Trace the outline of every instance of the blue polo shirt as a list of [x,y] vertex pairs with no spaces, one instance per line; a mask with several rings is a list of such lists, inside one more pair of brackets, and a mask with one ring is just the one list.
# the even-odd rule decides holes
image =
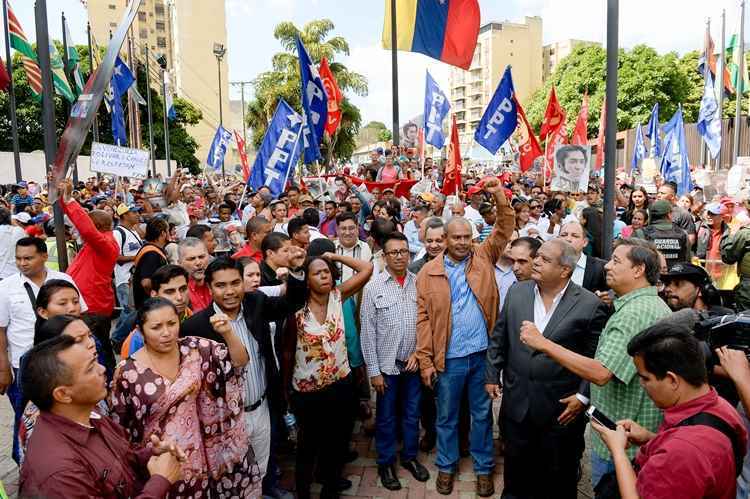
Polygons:
[[465,357],[471,354],[487,349],[488,345],[487,327],[484,316],[477,300],[466,279],[466,265],[469,257],[460,262],[455,262],[446,255],[444,259],[445,271],[449,281],[451,293],[451,321],[452,325],[448,348],[446,354],[446,359]]

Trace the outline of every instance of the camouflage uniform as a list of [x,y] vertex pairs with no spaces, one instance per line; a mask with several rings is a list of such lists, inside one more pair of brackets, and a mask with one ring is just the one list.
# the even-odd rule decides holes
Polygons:
[[750,227],[743,227],[733,234],[725,232],[721,239],[721,257],[723,262],[730,265],[737,263],[737,271],[740,278],[740,282],[735,288],[735,304],[738,311],[750,310]]

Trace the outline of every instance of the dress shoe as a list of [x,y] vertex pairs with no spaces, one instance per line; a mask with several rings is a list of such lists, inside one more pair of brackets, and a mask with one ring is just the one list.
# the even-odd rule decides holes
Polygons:
[[415,459],[407,461],[402,461],[401,465],[404,469],[408,470],[415,479],[420,482],[426,482],[430,476],[428,470],[420,463]]
[[450,495],[453,490],[454,481],[455,477],[455,473],[448,473],[439,471],[436,481],[436,491],[443,495]]
[[378,472],[382,485],[387,489],[392,491],[401,489],[401,484],[397,477],[396,473],[392,464],[386,464],[384,465],[378,465]]
[[436,444],[436,435],[428,433],[425,433],[421,440],[420,439],[419,447],[422,452],[428,453],[433,450]]
[[476,493],[481,497],[488,497],[494,495],[494,485],[490,474],[479,474],[475,477],[477,478],[476,487]]

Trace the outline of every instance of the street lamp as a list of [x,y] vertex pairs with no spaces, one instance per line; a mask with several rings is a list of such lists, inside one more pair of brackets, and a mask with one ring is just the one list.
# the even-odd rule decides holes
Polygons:
[[[162,71],[163,110],[163,122],[165,141],[165,157],[167,164],[167,177],[171,177],[171,165],[169,131],[168,111],[167,98],[167,80],[168,76],[167,67],[167,60],[164,54],[160,54],[156,59]],[[154,176],[156,176],[156,172],[154,172]]]
[[[217,59],[217,66],[219,97],[219,111],[220,127],[224,126],[223,125],[223,118],[222,95],[221,72],[221,62],[226,53],[226,49],[223,44],[219,43],[214,43],[213,48],[213,53]],[[224,162],[222,159],[222,180],[226,181],[225,180],[225,171]]]

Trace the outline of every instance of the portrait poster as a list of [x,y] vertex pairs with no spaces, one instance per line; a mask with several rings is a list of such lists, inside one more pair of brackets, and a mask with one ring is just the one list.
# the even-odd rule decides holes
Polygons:
[[552,191],[566,192],[570,193],[583,192],[587,192],[590,172],[591,168],[591,148],[587,145],[558,144],[555,149],[554,164],[550,187]]

